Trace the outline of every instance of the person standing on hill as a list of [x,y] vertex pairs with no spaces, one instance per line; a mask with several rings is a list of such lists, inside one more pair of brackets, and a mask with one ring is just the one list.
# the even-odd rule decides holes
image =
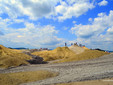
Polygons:
[[65,47],[67,47],[67,43],[65,43]]
[[71,47],[73,44],[74,43],[71,43]]

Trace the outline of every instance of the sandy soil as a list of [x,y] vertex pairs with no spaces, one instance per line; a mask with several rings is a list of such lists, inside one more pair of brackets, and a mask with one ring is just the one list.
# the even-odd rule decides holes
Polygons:
[[111,55],[106,55],[96,59],[82,61],[74,62],[63,63],[55,64],[47,64],[35,65],[23,66],[15,68],[7,69],[0,69],[0,73],[11,73],[16,72],[31,71],[42,70],[46,70],[55,72],[59,72],[59,76],[56,77],[43,80],[29,83],[21,84],[24,85],[48,85],[60,83],[65,83],[72,82],[81,81],[94,80],[108,78],[112,78],[113,76],[113,54],[109,54]]
[[68,48],[77,54],[79,54],[85,51],[85,49],[76,45],[72,46],[71,46]]

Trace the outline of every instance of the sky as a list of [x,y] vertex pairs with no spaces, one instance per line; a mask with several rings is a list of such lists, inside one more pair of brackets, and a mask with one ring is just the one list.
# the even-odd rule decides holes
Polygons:
[[0,0],[0,44],[6,46],[6,47],[10,47],[17,48],[15,47],[35,48],[48,48],[53,49],[60,46],[64,46],[65,42],[66,42],[69,47],[71,43],[76,43],[85,45],[86,47],[91,48],[93,49],[98,48],[106,50],[113,50],[113,0]]

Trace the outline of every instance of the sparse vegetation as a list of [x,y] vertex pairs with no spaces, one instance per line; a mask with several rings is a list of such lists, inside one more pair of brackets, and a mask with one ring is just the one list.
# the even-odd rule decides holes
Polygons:
[[57,76],[58,74],[59,73],[55,73],[47,71],[33,71],[29,72],[25,72],[11,73],[0,74],[0,85],[21,85],[19,84],[24,83],[31,82],[41,80],[48,78]]

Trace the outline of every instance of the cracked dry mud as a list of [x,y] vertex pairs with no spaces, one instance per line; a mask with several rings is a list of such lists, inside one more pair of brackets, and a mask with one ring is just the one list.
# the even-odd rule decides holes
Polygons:
[[56,77],[54,77],[47,79],[34,82],[26,83],[20,85],[47,85],[59,83],[79,81],[90,80],[101,79],[105,78],[109,78],[113,77],[113,53],[111,54],[102,56],[102,57],[95,59],[81,61],[75,62],[60,63],[58,64],[45,64],[35,65],[23,66],[15,68],[7,69],[0,69],[0,73],[11,73],[16,72],[31,71],[42,70],[46,70],[56,72],[57,72],[60,74]]

